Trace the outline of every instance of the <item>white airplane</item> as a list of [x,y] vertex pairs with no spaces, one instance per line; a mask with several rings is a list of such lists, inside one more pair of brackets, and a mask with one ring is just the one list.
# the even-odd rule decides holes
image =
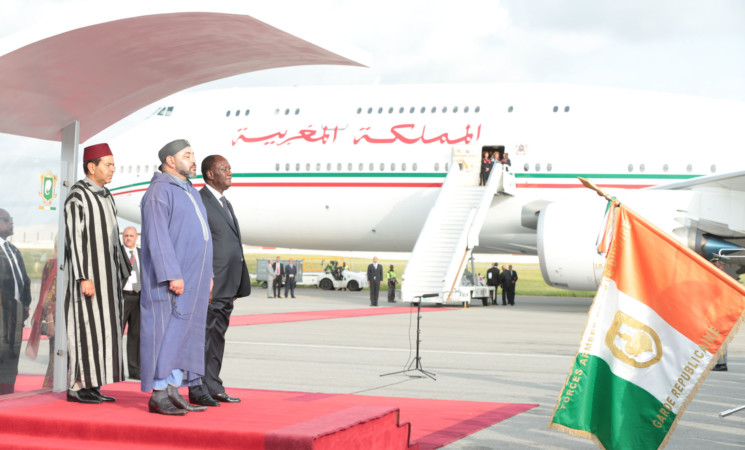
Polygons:
[[[507,85],[460,85],[249,88],[182,93],[165,99],[150,118],[110,142],[118,169],[111,185],[121,217],[140,222],[139,202],[158,164],[157,150],[172,139],[188,138],[199,159],[211,154],[225,155],[233,169],[233,185],[226,193],[236,208],[245,244],[296,248],[342,250],[411,251],[453,160],[454,151],[466,149],[479,155],[483,149],[509,154],[514,187],[495,196],[480,234],[478,252],[538,254],[545,280],[551,285],[571,289],[596,290],[603,262],[593,248],[606,203],[581,185],[576,176],[588,178],[706,257],[724,248],[733,253],[745,243],[745,167],[743,163],[745,110],[744,103],[669,94],[601,88],[513,84]],[[192,181],[198,187],[203,184],[200,177]]]

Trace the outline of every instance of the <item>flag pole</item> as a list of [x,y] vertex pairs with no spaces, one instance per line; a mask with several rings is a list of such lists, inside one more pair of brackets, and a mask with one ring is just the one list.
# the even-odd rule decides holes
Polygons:
[[598,195],[606,199],[607,201],[612,202],[614,201],[614,198],[605,193],[599,188],[590,181],[587,179],[582,177],[578,177],[578,178],[583,185],[588,188],[595,191]]

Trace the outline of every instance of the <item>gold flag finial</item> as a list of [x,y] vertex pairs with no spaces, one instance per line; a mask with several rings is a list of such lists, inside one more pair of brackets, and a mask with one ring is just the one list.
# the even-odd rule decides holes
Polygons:
[[592,190],[593,190],[600,196],[611,202],[615,200],[610,196],[604,193],[601,189],[596,186],[590,181],[582,177],[578,177],[578,178],[584,186]]

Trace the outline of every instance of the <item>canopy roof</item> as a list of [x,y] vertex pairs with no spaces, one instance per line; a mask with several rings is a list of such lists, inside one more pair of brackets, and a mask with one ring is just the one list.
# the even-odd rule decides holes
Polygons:
[[139,109],[176,92],[207,82],[248,72],[288,66],[330,64],[363,66],[357,62],[289,34],[249,16],[232,14],[183,12],[133,17],[79,28],[37,41],[0,56],[0,132],[48,140],[61,140],[61,129],[75,120],[81,123],[80,138],[82,142]]

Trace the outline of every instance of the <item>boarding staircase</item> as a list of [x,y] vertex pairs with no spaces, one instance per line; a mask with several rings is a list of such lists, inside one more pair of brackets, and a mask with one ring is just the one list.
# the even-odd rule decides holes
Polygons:
[[[478,186],[478,173],[474,178],[473,171],[464,170],[462,164],[454,163],[449,171],[435,204],[429,214],[417,240],[410,259],[403,274],[401,296],[403,302],[420,302],[444,304],[469,302],[471,298],[466,298],[460,288],[460,280],[473,249],[478,243],[478,237],[493,199],[498,189],[502,192],[506,189],[514,188],[514,176],[501,168],[493,172],[485,186]],[[422,299],[423,295],[438,294],[435,296]]]

